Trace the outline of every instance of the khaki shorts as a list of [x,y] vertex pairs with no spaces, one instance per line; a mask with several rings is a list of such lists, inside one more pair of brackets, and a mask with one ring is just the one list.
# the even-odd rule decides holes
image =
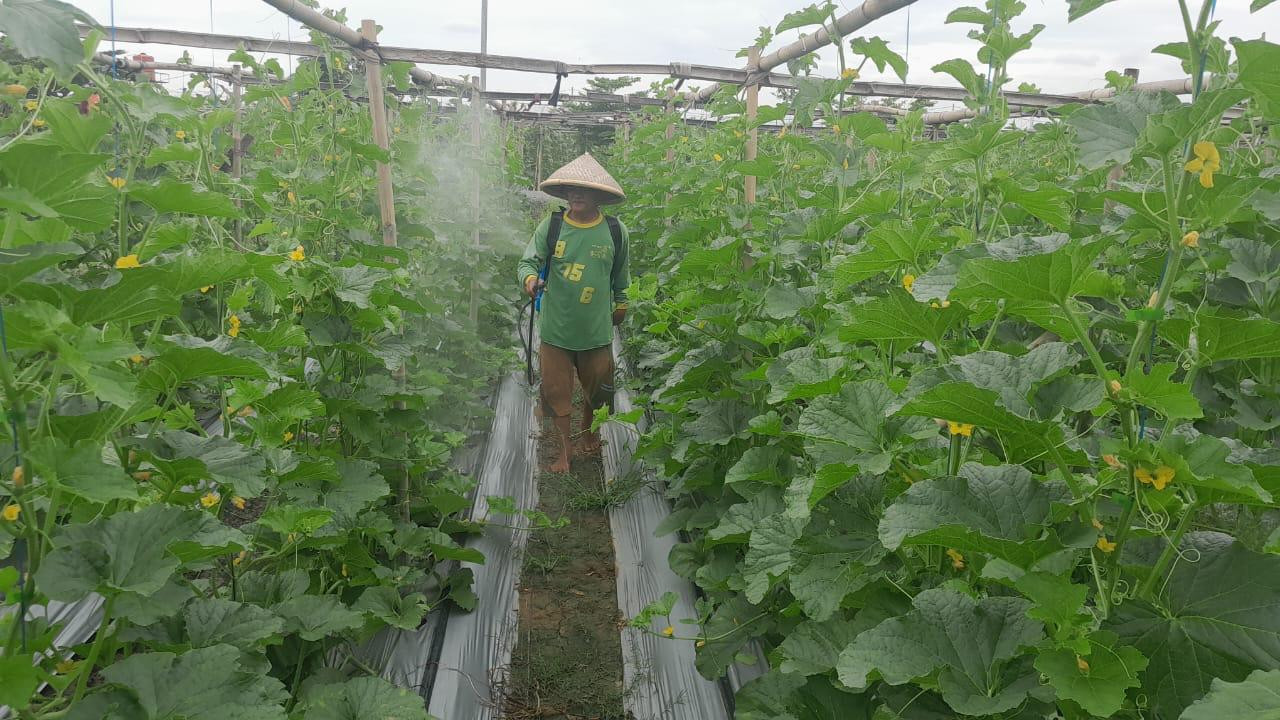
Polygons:
[[540,349],[541,391],[544,417],[566,417],[572,414],[572,407],[575,369],[584,394],[592,410],[606,403],[612,405],[613,385],[613,362],[611,345],[576,352],[542,342]]

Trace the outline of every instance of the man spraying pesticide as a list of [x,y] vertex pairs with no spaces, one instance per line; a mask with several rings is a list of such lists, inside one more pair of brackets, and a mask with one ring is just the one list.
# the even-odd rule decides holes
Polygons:
[[[567,202],[568,211],[558,210],[542,222],[535,231],[518,266],[523,286],[539,313],[542,414],[552,418],[560,439],[558,457],[547,469],[552,472],[569,471],[572,405],[575,370],[583,391],[583,426],[589,429],[595,409],[612,405],[613,391],[612,327],[621,323],[625,316],[629,276],[627,231],[616,218],[602,214],[599,206],[619,202],[626,198],[620,186],[590,154],[584,154],[553,173],[539,185],[540,189]],[[586,455],[600,450],[599,435],[587,429],[578,451]]]

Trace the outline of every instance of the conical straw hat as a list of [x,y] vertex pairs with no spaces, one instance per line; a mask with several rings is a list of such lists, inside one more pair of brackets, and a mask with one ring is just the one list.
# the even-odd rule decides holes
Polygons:
[[539,185],[539,189],[565,200],[565,190],[569,187],[589,188],[607,193],[611,197],[603,202],[609,204],[620,202],[625,199],[625,194],[620,186],[590,153],[585,153],[553,173]]

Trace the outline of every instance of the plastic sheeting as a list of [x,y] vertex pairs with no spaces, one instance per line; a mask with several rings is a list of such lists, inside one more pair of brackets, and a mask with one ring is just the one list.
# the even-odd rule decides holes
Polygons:
[[[87,642],[95,633],[102,619],[103,598],[94,592],[80,600],[69,603],[57,601],[50,601],[47,606],[35,605],[28,609],[28,619],[45,618],[50,625],[63,625],[54,640],[49,654],[67,653],[65,649]],[[0,720],[9,717],[11,710],[6,706],[0,706]],[[5,612],[17,612],[11,608]]]
[[[627,626],[622,631],[625,708],[637,720],[728,720],[730,713],[721,686],[700,676],[695,667],[695,649],[692,642],[671,640]],[[693,585],[675,574],[668,565],[668,555],[677,542],[675,536],[656,537],[656,528],[671,511],[659,481],[652,477],[628,501],[609,510],[615,555],[619,607],[628,619],[670,590],[679,597],[671,613],[674,618],[696,617],[694,606],[696,595]],[[604,426],[604,465],[607,482],[614,482],[645,469],[632,459],[639,437],[634,427],[614,422]],[[614,412],[623,413],[632,409],[630,396],[621,383],[617,383]],[[619,341],[614,342],[615,359],[619,356]]]
[[[481,603],[475,612],[452,611],[446,619],[433,681],[427,689],[429,713],[443,720],[491,720],[501,716],[503,686],[517,634],[518,585],[529,521],[522,515],[498,517],[500,524],[489,525],[483,534],[467,545],[483,552],[485,564],[462,563],[474,573],[474,591]],[[480,469],[472,518],[478,520],[488,518],[488,496],[505,496],[513,498],[518,509],[531,510],[537,508],[536,473],[536,441],[534,435],[533,397],[519,372],[504,378],[495,403],[495,418]]]

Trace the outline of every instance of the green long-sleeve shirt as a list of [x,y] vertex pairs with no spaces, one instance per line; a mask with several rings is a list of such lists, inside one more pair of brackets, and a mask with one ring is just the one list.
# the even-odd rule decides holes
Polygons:
[[[543,342],[570,350],[587,350],[610,344],[612,340],[612,313],[615,307],[625,307],[629,282],[629,235],[623,225],[619,257],[615,261],[613,240],[602,213],[595,222],[584,225],[574,222],[566,214],[552,258],[547,284],[542,298],[539,328]],[[529,276],[537,276],[542,268],[547,249],[546,240],[550,222],[550,216],[541,222],[531,237],[518,267],[522,286]]]

